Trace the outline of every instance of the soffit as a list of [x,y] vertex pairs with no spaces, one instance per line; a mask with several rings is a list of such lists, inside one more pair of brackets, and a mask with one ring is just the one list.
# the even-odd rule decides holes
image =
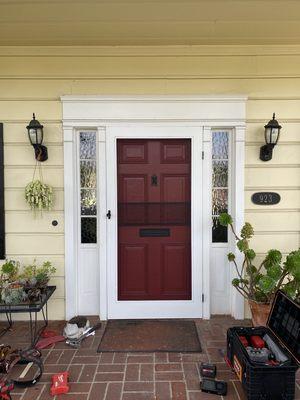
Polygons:
[[274,44],[300,44],[300,1],[296,0],[161,0],[15,0],[6,1],[0,0],[0,45],[40,45],[44,46],[83,45],[176,45],[219,44],[223,45]]

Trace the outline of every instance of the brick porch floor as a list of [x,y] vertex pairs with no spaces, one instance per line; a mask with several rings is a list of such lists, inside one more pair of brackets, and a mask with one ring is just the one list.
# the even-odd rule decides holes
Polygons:
[[[51,374],[67,370],[70,374],[70,392],[66,395],[56,396],[57,399],[80,400],[84,399],[95,400],[195,400],[206,400],[220,399],[222,397],[203,393],[199,390],[199,362],[204,361],[209,361],[217,364],[217,379],[222,379],[228,381],[228,392],[226,399],[245,399],[241,386],[223,360],[223,354],[226,344],[226,329],[237,324],[231,317],[215,317],[208,321],[197,320],[196,323],[200,336],[203,352],[190,354],[172,353],[97,353],[97,348],[104,329],[99,330],[95,336],[85,340],[80,349],[75,350],[62,343],[58,343],[50,349],[43,350],[43,355],[45,370],[40,382],[33,387],[21,390],[17,388],[13,391],[13,399],[32,400],[39,400],[54,399],[49,393]],[[14,330],[3,337],[0,342],[21,348],[25,348],[29,341],[28,332],[28,325],[24,322],[19,322],[14,325]],[[49,328],[61,331],[64,322],[51,322]],[[295,399],[300,399],[300,377],[298,373]],[[249,324],[249,320],[242,323]]]

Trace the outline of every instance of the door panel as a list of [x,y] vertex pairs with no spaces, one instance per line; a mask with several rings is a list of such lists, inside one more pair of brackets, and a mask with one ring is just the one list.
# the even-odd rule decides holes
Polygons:
[[140,296],[148,296],[148,282],[147,278],[148,274],[148,248],[146,244],[134,245],[126,244],[122,244],[120,247],[119,257],[122,268],[120,271],[120,296],[130,297],[132,294]]
[[191,168],[190,159],[191,145],[189,139],[169,139],[165,140],[153,139],[136,140],[132,139],[121,139],[117,140],[118,166],[118,300],[187,300],[191,298],[191,234],[190,230],[191,184]]
[[184,291],[188,284],[190,278],[189,271],[186,267],[189,263],[189,250],[188,246],[179,244],[169,244],[165,245],[162,245],[162,286],[161,286],[163,295],[172,296],[180,295]]

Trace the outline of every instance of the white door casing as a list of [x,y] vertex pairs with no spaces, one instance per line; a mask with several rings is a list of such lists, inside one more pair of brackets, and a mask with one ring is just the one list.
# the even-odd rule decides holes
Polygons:
[[[172,138],[176,130],[176,137],[191,137],[195,149],[201,149],[203,132],[203,141],[204,159],[202,163],[201,154],[192,154],[194,160],[200,160],[200,172],[202,167],[203,177],[202,186],[205,190],[198,190],[201,194],[202,211],[194,207],[192,218],[199,217],[192,227],[196,241],[202,235],[202,255],[200,260],[192,254],[199,268],[194,273],[192,285],[195,296],[189,304],[181,304],[179,309],[169,304],[162,308],[161,316],[196,317],[210,318],[210,259],[211,237],[211,128],[232,129],[234,134],[233,187],[234,187],[232,212],[236,222],[237,230],[242,225],[244,212],[243,203],[244,181],[243,182],[244,166],[245,96],[66,96],[62,96],[63,105],[65,200],[65,249],[66,319],[78,314],[78,266],[76,236],[76,206],[74,196],[76,185],[74,170],[76,162],[75,139],[80,129],[95,129],[98,133],[99,170],[98,183],[98,205],[99,209],[98,226],[100,271],[99,272],[99,310],[101,319],[151,317],[154,303],[145,310],[145,304],[136,305],[120,306],[116,300],[116,233],[116,219],[108,222],[106,218],[107,209],[113,209],[110,202],[116,207],[116,172],[112,177],[113,171],[116,167],[115,158],[116,154],[115,145],[116,137],[132,137],[141,137],[141,128],[145,135],[161,135]],[[237,318],[243,318],[244,312],[243,300],[230,289],[232,315]],[[199,174],[192,171],[192,193],[197,193],[194,188],[200,183],[193,179]],[[115,185],[112,185],[110,179],[115,179]],[[158,310],[161,302],[155,302]],[[231,251],[235,251],[233,243]],[[196,199],[201,197],[198,192]],[[127,313],[121,315],[121,310]],[[105,190],[109,186],[111,190]]]

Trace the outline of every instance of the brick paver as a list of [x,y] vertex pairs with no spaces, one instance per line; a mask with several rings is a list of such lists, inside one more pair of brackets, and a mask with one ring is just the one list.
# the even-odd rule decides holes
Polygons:
[[[226,347],[226,334],[227,328],[237,324],[231,317],[214,317],[209,321],[199,320],[195,321],[199,332],[203,351],[199,353],[97,353],[97,349],[104,327],[96,333],[94,337],[87,338],[81,348],[77,350],[70,348],[64,343],[59,343],[49,349],[43,351],[43,356],[45,368],[41,381],[33,387],[25,389],[16,388],[13,393],[13,400],[49,400],[54,398],[49,394],[51,376],[55,373],[67,370],[70,374],[70,393],[63,396],[57,396],[57,400],[62,399],[73,400],[205,400],[222,399],[222,397],[201,393],[199,385],[200,380],[199,367],[200,362],[207,361],[217,363],[217,378],[226,380],[228,384],[228,394],[224,400],[246,400],[241,385],[224,361],[223,355]],[[8,333],[2,338],[2,342],[9,344],[13,347],[24,348],[28,345],[28,325],[23,322],[17,322],[14,327],[13,331]],[[60,322],[51,322],[49,329],[56,329],[60,332],[64,324]],[[298,375],[295,399],[300,400],[300,375]],[[249,324],[249,320],[242,323]]]

